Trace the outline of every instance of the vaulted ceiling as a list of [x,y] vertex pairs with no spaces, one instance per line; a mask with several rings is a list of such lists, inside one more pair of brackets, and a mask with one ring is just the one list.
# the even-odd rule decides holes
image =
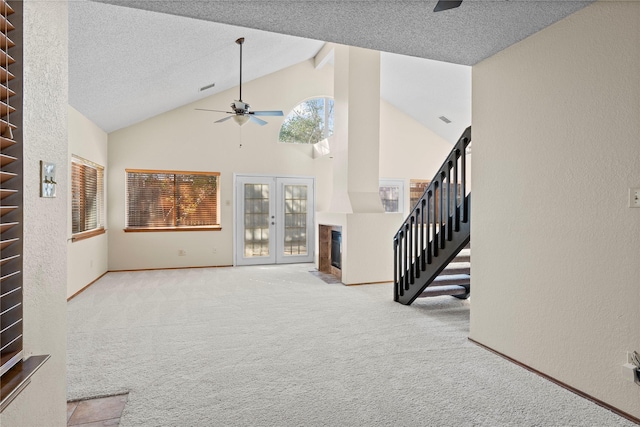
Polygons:
[[[70,104],[105,130],[109,132],[238,85],[238,49],[233,41],[239,37],[246,37],[243,79],[247,81],[266,75],[313,57],[327,41],[384,51],[381,61],[381,97],[452,142],[471,121],[470,101],[471,95],[470,66],[494,54],[587,5],[591,1],[573,1],[503,0],[497,1],[465,0],[459,8],[434,14],[435,1],[396,1],[350,0],[331,1],[245,0],[196,1],[190,0],[76,0],[69,3],[69,82]],[[216,87],[202,92],[198,88],[214,82]],[[437,118],[444,115],[453,121],[449,126]]]

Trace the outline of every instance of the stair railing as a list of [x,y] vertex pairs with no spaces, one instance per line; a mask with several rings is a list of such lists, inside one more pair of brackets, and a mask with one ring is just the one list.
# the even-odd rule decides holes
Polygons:
[[469,219],[470,197],[467,193],[467,178],[466,151],[471,141],[471,127],[467,127],[411,212],[394,237],[394,300],[408,305],[412,303],[469,241]]

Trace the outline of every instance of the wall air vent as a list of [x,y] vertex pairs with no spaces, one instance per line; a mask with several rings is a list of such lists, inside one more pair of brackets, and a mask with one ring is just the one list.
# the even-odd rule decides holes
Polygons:
[[443,116],[441,116],[438,118],[447,124],[451,123],[451,119],[450,121],[447,117]]

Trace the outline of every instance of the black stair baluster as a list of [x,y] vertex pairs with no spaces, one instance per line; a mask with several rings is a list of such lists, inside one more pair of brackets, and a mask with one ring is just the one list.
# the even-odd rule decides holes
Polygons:
[[416,209],[415,214],[416,221],[415,222],[415,231],[414,246],[415,260],[414,264],[415,276],[416,279],[420,278],[421,268],[421,250],[420,252],[421,230],[420,215],[421,211],[419,203]]
[[432,230],[433,234],[432,239],[433,245],[432,254],[434,258],[438,256],[439,243],[438,242],[439,238],[438,237],[438,229],[437,231],[439,221],[439,217],[438,213],[439,209],[438,201],[439,197],[439,192],[438,181],[435,181],[434,188],[434,196],[433,200],[434,208],[434,214]]
[[427,264],[431,264],[432,260],[432,247],[431,226],[433,218],[431,214],[433,201],[432,195],[432,191],[428,189],[427,194],[427,216],[426,231],[427,235],[426,239],[427,255]]
[[424,212],[426,204],[426,201],[423,196],[420,202],[421,204],[421,228],[420,232],[421,240],[420,250],[421,254],[420,258],[421,262],[420,266],[421,271],[424,271],[426,268],[426,253],[425,248],[428,244],[428,235],[425,235],[425,233],[428,233],[428,222],[425,227],[425,216]]
[[439,221],[440,219],[439,233],[440,249],[444,249],[445,247],[446,236],[445,235],[446,224],[444,216],[445,191],[446,189],[444,185],[445,171],[441,172],[440,181],[441,183],[439,195]]
[[461,205],[460,205],[462,213],[462,222],[467,224],[468,220],[468,207],[466,201],[466,148],[468,144],[464,143],[461,152],[461,177],[462,175],[461,184]]
[[394,254],[394,268],[393,272],[394,282],[394,301],[398,302],[399,298],[402,294],[400,291],[398,276],[398,236],[396,235],[393,240]]
[[409,290],[410,283],[409,274],[409,267],[408,262],[409,258],[408,251],[408,229],[409,225],[405,223],[404,242],[404,255],[403,259],[404,265],[404,286],[405,290]]
[[460,229],[460,213],[458,208],[459,190],[459,171],[458,167],[459,157],[459,152],[461,152],[457,149],[455,150],[454,165],[454,174],[455,178],[454,187],[454,213],[455,217],[454,222],[454,228],[457,233]]
[[451,174],[452,164],[450,161],[447,168],[447,207],[446,212],[447,210],[446,221],[446,237],[447,241],[452,241],[452,234],[453,230],[452,228],[451,199],[451,194],[452,190],[451,183]]
[[410,219],[410,222],[408,230],[408,246],[409,252],[408,256],[409,270],[410,284],[415,284],[415,265],[413,253],[414,239],[414,235],[415,219],[413,214]]

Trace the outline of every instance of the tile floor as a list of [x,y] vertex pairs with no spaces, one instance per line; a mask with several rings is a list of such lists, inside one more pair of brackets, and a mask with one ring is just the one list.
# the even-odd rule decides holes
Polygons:
[[126,404],[128,395],[124,394],[100,398],[76,401],[71,401],[67,403],[67,426],[82,427],[118,426],[120,418]]

